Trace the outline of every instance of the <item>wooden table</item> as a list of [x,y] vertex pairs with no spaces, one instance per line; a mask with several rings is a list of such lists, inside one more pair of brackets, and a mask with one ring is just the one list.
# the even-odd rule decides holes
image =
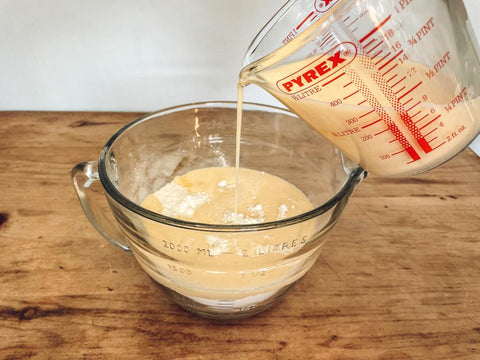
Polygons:
[[447,164],[425,175],[398,180],[369,177],[358,187],[337,227],[333,230],[322,256],[310,272],[289,295],[271,309],[253,318],[233,321],[212,321],[189,313],[172,304],[139,267],[132,256],[107,243],[91,226],[81,210],[70,179],[70,170],[77,162],[97,159],[101,147],[115,131],[139,114],[124,113],[2,112],[0,119],[0,358],[5,359],[249,359],[480,359],[480,158],[468,150]]

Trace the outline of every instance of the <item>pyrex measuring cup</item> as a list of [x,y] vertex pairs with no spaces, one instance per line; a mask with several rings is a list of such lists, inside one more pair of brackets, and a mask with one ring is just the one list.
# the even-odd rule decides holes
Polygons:
[[476,42],[469,31],[466,11],[461,0],[299,0],[288,2],[263,29],[252,43],[245,58],[245,66],[240,75],[240,85],[256,84],[269,92],[331,141],[351,159],[371,173],[383,176],[403,176],[423,172],[439,165],[453,157],[471,143],[480,131],[480,71],[478,55],[475,50]]
[[[211,102],[178,106],[143,116],[122,128],[104,146],[98,161],[80,163],[71,171],[74,185],[85,213],[96,229],[108,240],[126,250],[131,250],[140,265],[166,292],[175,302],[192,311],[209,317],[230,318],[253,315],[269,307],[285,294],[313,265],[324,245],[327,232],[335,225],[356,185],[363,179],[365,172],[362,168],[349,165],[335,147],[288,110],[263,105],[245,104],[243,120],[241,166],[267,172],[286,180],[302,191],[314,207],[295,216],[265,223],[231,225],[194,222],[158,214],[141,206],[144,198],[175,178],[192,170],[211,167],[231,167],[235,165],[236,134],[236,102]],[[101,206],[105,192],[110,209]],[[114,219],[108,216],[112,211]]]

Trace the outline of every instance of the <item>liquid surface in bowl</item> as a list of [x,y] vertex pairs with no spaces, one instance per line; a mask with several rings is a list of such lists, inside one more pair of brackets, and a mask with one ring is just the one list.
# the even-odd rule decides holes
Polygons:
[[[234,167],[211,167],[192,170],[181,176],[177,176],[174,180],[148,196],[143,201],[142,206],[152,211],[168,216],[188,221],[212,224],[251,224],[275,221],[294,216],[313,209],[313,206],[301,190],[285,180],[262,171],[240,168],[238,175],[238,188],[236,189],[236,171]],[[235,190],[238,190],[238,199],[235,199]]]
[[[314,232],[314,220],[306,220],[292,225],[258,231],[213,232],[189,230],[147,220],[143,225],[148,234],[148,244],[169,258],[165,259],[140,249],[134,249],[150,260],[151,265],[144,268],[153,278],[184,296],[207,299],[226,299],[233,300],[273,292],[299,279],[310,268],[322,243],[306,250],[306,246]],[[211,167],[192,170],[168,183],[144,199],[142,207],[167,216],[192,222],[227,225],[232,224],[252,224],[274,221],[294,216],[313,209],[312,204],[301,190],[284,179],[261,171],[239,168],[237,213],[235,213],[235,191],[236,169],[232,167]],[[256,298],[250,300],[255,304]]]

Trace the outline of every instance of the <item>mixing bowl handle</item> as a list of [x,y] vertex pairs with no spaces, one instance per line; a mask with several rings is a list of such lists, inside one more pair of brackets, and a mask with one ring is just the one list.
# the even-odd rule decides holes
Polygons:
[[103,188],[101,185],[98,174],[98,165],[96,161],[82,162],[78,164],[72,169],[71,174],[72,180],[81,205],[87,217],[96,230],[106,239],[115,245],[126,251],[131,251],[125,236],[121,231],[119,227],[111,214],[110,208],[106,206],[107,202],[105,198]]

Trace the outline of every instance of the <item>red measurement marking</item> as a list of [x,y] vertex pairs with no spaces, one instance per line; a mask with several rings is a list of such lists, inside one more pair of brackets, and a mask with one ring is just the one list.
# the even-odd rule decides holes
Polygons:
[[366,101],[367,100],[363,100],[363,101],[357,104],[359,106],[365,103]]
[[[388,129],[410,156],[413,161],[420,160],[420,156],[416,151],[391,117],[387,112],[374,94],[370,89],[363,81],[359,74],[354,70],[346,67],[346,73],[354,82],[357,87],[361,90],[362,94],[372,107],[374,111],[378,114]],[[380,74],[376,73],[372,73],[372,78],[392,105],[394,110],[400,117],[403,122],[411,132],[415,139],[421,138],[420,132],[413,125],[411,120],[408,115],[401,106],[390,88]],[[358,59],[360,60],[366,68],[375,68],[371,61],[367,57]],[[369,113],[363,115],[365,116]]]
[[425,119],[425,118],[429,116],[429,114],[427,114],[420,119],[415,122],[415,124],[419,123],[420,122]]
[[375,33],[391,19],[391,15],[390,15],[385,19],[378,25],[367,34],[361,39],[360,38],[360,43],[362,43]]
[[363,129],[367,128],[383,120],[382,118],[379,119],[373,122],[368,124],[361,127]]
[[399,114],[402,121],[406,126],[424,152],[427,153],[431,152],[432,150],[430,146],[422,135],[420,131],[422,129],[418,129],[415,125],[410,116],[405,112],[400,112]]
[[332,36],[332,33],[327,31],[327,32],[324,33],[322,37],[324,39],[325,39]]
[[333,46],[334,43],[335,45],[335,39],[333,38],[331,38],[325,45]]
[[412,119],[418,115],[423,111],[421,110],[418,111],[418,112],[411,116]]
[[387,83],[394,79],[394,78],[398,76],[398,74],[393,75],[390,79],[389,79],[386,81]]
[[434,141],[434,140],[438,139],[438,137],[434,137],[434,138],[428,141],[429,143]]
[[374,110],[376,109],[372,109],[372,110],[358,117],[361,118],[362,118],[371,114],[376,111]]
[[[375,27],[359,40],[360,44],[368,41],[369,46],[374,46],[374,48],[369,50],[369,54],[376,54],[372,57],[367,56],[358,58],[358,60],[366,69],[371,71],[371,77],[390,104],[392,112],[386,110],[373,91],[364,81],[360,75],[353,69],[347,66],[344,71],[347,75],[354,83],[368,103],[371,105],[373,110],[358,117],[360,118],[365,117],[374,112],[381,118],[361,127],[365,128],[382,121],[385,125],[386,129],[379,132],[375,135],[389,131],[399,143],[403,149],[401,152],[406,152],[411,159],[411,162],[417,161],[421,158],[420,155],[397,125],[396,116],[402,122],[423,151],[427,153],[432,150],[400,101],[406,97],[422,84],[422,81],[410,88],[406,86],[399,86],[402,88],[395,93],[387,83],[386,76],[399,66],[398,58],[402,55],[402,50],[392,55],[391,51],[386,55],[379,55],[388,52],[386,49],[378,51],[380,45],[374,42],[371,37],[390,21],[392,15],[389,15]],[[398,79],[398,74],[393,73],[387,76],[389,77],[389,82],[396,78],[394,87],[400,85],[405,79]],[[397,95],[401,92],[405,91],[407,89],[398,99]],[[375,61],[372,60],[378,57],[382,58]],[[409,102],[414,98],[411,96]]]
[[416,89],[416,88],[422,84],[422,81],[421,81],[414,86],[408,91],[402,95],[402,96],[398,98],[398,102],[400,100],[407,95]]
[[395,153],[390,154],[393,156],[394,156],[402,153],[406,151],[406,149],[404,149]]
[[308,15],[307,16],[297,27],[296,30],[299,30],[302,25],[313,15],[314,15],[314,11],[313,11]]
[[392,88],[399,84],[401,82],[405,80],[406,78],[406,76],[405,76],[390,87],[392,87]]
[[343,86],[345,88],[352,84],[354,82],[351,82],[347,83],[347,84]]
[[381,50],[378,52],[372,57],[371,58],[370,60],[373,60],[374,59],[384,51],[382,50]]
[[383,41],[379,43],[367,52],[367,55],[370,55],[371,51],[372,52],[378,47],[383,44]]
[[348,21],[349,18],[350,20],[350,16],[349,16],[342,21],[344,22]]
[[344,75],[345,75],[345,72],[342,73],[336,77],[327,82],[322,85],[324,87],[329,84],[335,81]]
[[377,136],[390,130],[387,128],[384,130],[374,134],[374,136]]
[[375,63],[376,66],[388,57],[391,53],[390,51],[389,53],[385,55],[385,56]]
[[[402,104],[402,106],[405,106],[406,105],[414,99],[412,98],[409,99],[409,100]],[[409,111],[408,109],[407,111]]]
[[446,143],[446,141],[443,142],[432,149],[432,151],[435,150],[440,147]]
[[356,19],[352,21],[348,26],[347,24],[347,27],[351,27],[355,22],[359,20],[359,17],[356,18]]
[[333,39],[333,35],[332,34],[328,34],[330,35],[326,37],[324,41],[320,44],[320,47],[322,47],[329,41]]
[[311,22],[313,22],[318,16],[319,15],[315,15],[310,21]]
[[[438,130],[438,128],[434,128],[434,129],[430,131],[430,132],[425,135],[425,137],[429,136],[430,135],[434,132]],[[430,140],[429,142],[431,142],[437,138],[436,136],[435,139]]]
[[[411,111],[411,110],[420,104],[421,104],[421,101],[418,101],[415,105],[411,106],[408,110],[407,108],[407,112]],[[407,102],[402,105],[405,105],[409,102],[413,100],[413,98],[412,98]]]
[[432,149],[431,147],[424,137],[423,137],[416,139],[417,142],[423,150],[427,153],[431,151],[432,151]]
[[422,130],[426,127],[433,123],[436,120],[442,116],[440,115],[439,115],[433,119],[429,122],[420,128],[420,130]]
[[376,41],[378,40],[376,39],[372,39],[370,42],[365,45],[364,44],[364,49],[365,49],[370,46],[370,45]]
[[381,75],[383,76],[387,75],[387,74],[398,66],[398,63],[396,64],[391,68],[383,74]]
[[414,161],[416,161],[420,159],[420,157],[413,147],[409,146],[411,147],[409,147],[405,149],[412,159]]
[[379,68],[378,70],[380,71],[385,67],[389,65],[389,64],[403,53],[403,50],[402,50],[399,52],[394,56],[386,63]]
[[351,97],[360,92],[360,90],[358,90],[354,92],[347,96],[342,99],[345,100],[346,100]]

